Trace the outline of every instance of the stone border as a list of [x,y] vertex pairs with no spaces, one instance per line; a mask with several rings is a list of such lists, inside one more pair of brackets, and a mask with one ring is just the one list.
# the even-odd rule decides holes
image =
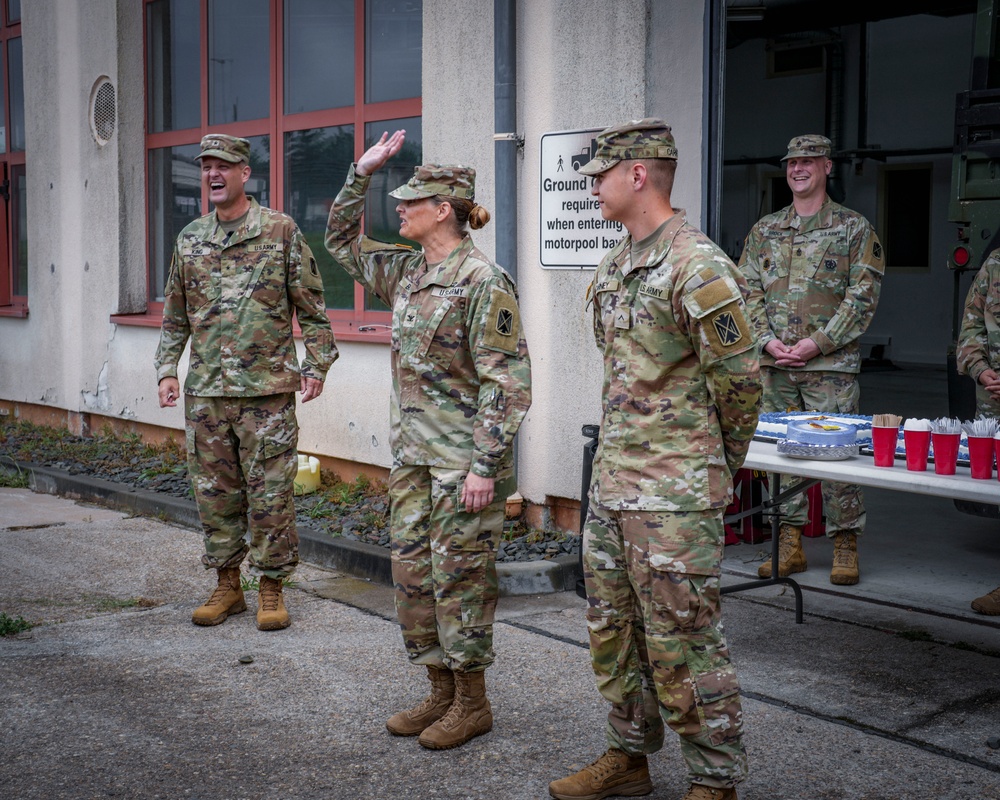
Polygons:
[[[193,501],[142,489],[134,489],[100,478],[70,474],[63,471],[28,463],[15,462],[15,466],[0,462],[0,470],[11,473],[19,471],[29,474],[31,490],[104,506],[166,521],[196,530],[201,527],[197,509]],[[369,543],[331,537],[313,529],[299,526],[300,556],[303,560],[319,566],[335,569],[385,585],[392,586],[390,554],[387,549]],[[574,590],[580,576],[578,556],[564,555],[551,560],[496,563],[501,596],[544,594]]]

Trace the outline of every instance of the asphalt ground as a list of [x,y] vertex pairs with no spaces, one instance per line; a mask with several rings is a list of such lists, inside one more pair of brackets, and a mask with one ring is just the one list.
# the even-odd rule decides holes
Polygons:
[[[336,570],[303,563],[286,595],[294,624],[284,631],[260,632],[254,627],[255,595],[248,596],[249,611],[210,629],[192,626],[189,613],[209,594],[213,581],[200,565],[201,537],[193,528],[16,488],[0,490],[0,612],[40,623],[26,634],[0,639],[0,798],[190,798],[246,800],[260,798],[546,798],[548,782],[583,766],[603,751],[606,707],[595,688],[586,646],[585,603],[570,590],[502,597],[495,632],[498,660],[486,675],[495,718],[494,731],[452,751],[431,751],[386,733],[384,719],[424,696],[424,672],[406,663],[387,585]],[[789,593],[773,586],[724,597],[726,632],[742,680],[750,778],[740,789],[741,800],[924,800],[977,800],[1000,797],[1000,720],[1000,625],[925,608],[893,607],[857,596],[806,591],[805,624],[795,625]],[[684,769],[672,733],[663,750],[650,759],[655,798],[681,798],[686,788]],[[825,543],[808,543],[818,559]]]

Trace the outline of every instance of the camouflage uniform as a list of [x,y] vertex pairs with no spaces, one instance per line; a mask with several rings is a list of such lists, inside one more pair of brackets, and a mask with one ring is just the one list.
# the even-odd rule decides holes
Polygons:
[[979,377],[984,370],[989,369],[1000,372],[1000,248],[991,253],[977,274],[968,292],[958,344],[957,357],[959,373],[971,376],[976,382],[977,415],[1000,418],[1000,400],[993,399],[979,381]]
[[[760,346],[764,386],[763,411],[803,410],[855,414],[859,411],[860,390],[856,377],[861,365],[859,339],[869,326],[878,301],[884,267],[882,247],[870,223],[862,216],[826,198],[818,214],[805,219],[799,218],[793,205],[763,218],[750,230],[739,265],[751,289],[748,305]],[[843,532],[862,533],[866,522],[861,487],[838,483],[822,483],[828,537]],[[809,336],[822,352],[800,368],[778,367],[764,346],[775,338],[790,346]],[[791,140],[786,158],[830,156],[829,141],[823,137],[805,136]],[[808,501],[802,493],[783,504],[787,523],[802,527],[808,519]]]
[[[724,509],[732,495],[732,474],[741,466],[756,425],[760,386],[756,344],[744,310],[745,282],[729,259],[677,210],[633,263],[633,239],[628,235],[599,265],[587,299],[594,303],[594,335],[604,358],[603,414],[583,546],[592,662],[601,694],[612,703],[606,734],[609,745],[631,755],[654,753],[663,744],[663,720],[679,734],[691,783],[719,787],[735,786],[746,774],[739,686],[723,633],[719,601]],[[602,132],[595,160],[579,170],[586,175],[600,173],[624,158],[677,158],[672,137],[661,121],[649,120]]]
[[[325,306],[321,278],[311,251],[294,220],[251,199],[244,225],[227,237],[214,212],[192,222],[178,235],[166,288],[161,335],[155,359],[158,380],[177,376],[178,363],[188,339],[191,343],[189,369],[184,385],[189,471],[205,534],[206,552],[202,559],[206,568],[238,567],[249,549],[252,572],[279,579],[292,573],[299,558],[293,499],[297,436],[294,393],[300,389],[300,375],[322,380],[338,354]],[[292,334],[293,311],[300,326],[307,355],[300,370]]]
[[[326,245],[333,257],[358,281],[392,308],[391,345],[392,378],[391,433],[393,464],[390,479],[392,560],[397,612],[408,657],[413,663],[465,672],[483,670],[493,661],[492,624],[498,594],[495,558],[503,525],[506,496],[514,490],[512,442],[530,404],[530,359],[520,323],[515,285],[509,275],[477,249],[468,236],[441,264],[428,265],[422,252],[403,246],[382,243],[361,235],[361,220],[370,176],[357,175],[353,166],[330,211]],[[417,168],[414,179],[391,194],[404,199],[450,193],[472,199],[473,171],[428,165]],[[459,501],[467,472],[495,479],[494,503],[475,515],[466,512]]]

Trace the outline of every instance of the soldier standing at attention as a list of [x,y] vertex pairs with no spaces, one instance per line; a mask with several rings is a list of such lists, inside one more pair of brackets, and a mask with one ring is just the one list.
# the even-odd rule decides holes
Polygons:
[[[761,219],[749,233],[739,265],[752,291],[748,303],[760,346],[764,388],[763,412],[804,411],[858,414],[860,389],[857,379],[861,364],[859,338],[867,330],[877,307],[884,268],[883,249],[870,223],[863,216],[832,201],[825,191],[832,166],[830,139],[820,135],[802,135],[791,140],[785,157],[787,182],[794,198],[791,206]],[[862,490],[858,485],[823,482],[822,489],[827,535],[835,541],[830,579],[832,584],[849,585],[859,582],[857,539],[866,526]],[[807,570],[807,561],[801,546],[801,531],[808,518],[808,499],[800,493],[783,504],[784,520],[779,529],[779,573],[782,577]],[[771,578],[771,564],[769,560],[758,569],[759,577]]]
[[391,342],[392,377],[391,436],[393,463],[390,476],[392,568],[397,613],[409,662],[426,667],[431,686],[430,695],[415,707],[396,714],[385,723],[392,735],[419,736],[419,744],[431,749],[449,749],[491,730],[493,719],[485,691],[485,670],[493,661],[493,619],[499,592],[495,561],[504,521],[506,497],[515,489],[512,442],[530,404],[530,360],[520,322],[515,285],[509,275],[475,247],[465,227],[480,228],[489,221],[489,213],[475,202],[475,170],[464,166],[429,164],[417,167],[410,181],[389,194],[399,200],[400,235],[421,245],[423,251],[379,242],[361,235],[361,219],[371,175],[402,148],[406,131],[396,131],[390,138],[387,133],[352,166],[330,212],[325,247],[351,275],[392,309]]
[[660,119],[644,119],[605,130],[598,136],[596,156],[578,171],[594,177],[592,193],[598,200],[603,218],[623,223],[629,234],[602,260],[590,289],[596,343],[604,358],[603,413],[583,541],[591,657],[599,690],[611,704],[606,731],[608,751],[582,771],[549,784],[549,794],[558,800],[592,800],[617,795],[646,795],[652,791],[646,756],[663,747],[664,721],[679,735],[691,785],[684,800],[736,800],[736,786],[746,775],[739,685],[721,626],[720,567],[724,537],[723,513],[732,495],[732,477],[743,461],[756,426],[761,391],[756,343],[744,308],[745,280],[724,253],[670,204],[678,153],[670,128]]
[[[326,373],[338,355],[324,300],[322,282],[314,257],[299,228],[289,216],[262,206],[243,191],[250,174],[248,140],[227,135],[209,134],[201,140],[201,179],[216,210],[190,223],[178,235],[166,288],[161,335],[155,359],[160,407],[175,406],[179,397],[178,362],[189,338],[191,351],[184,396],[189,474],[205,535],[204,566],[218,571],[218,586],[207,602],[193,612],[193,623],[213,626],[246,609],[240,578],[240,564],[249,551],[250,569],[260,580],[257,627],[262,630],[284,629],[291,622],[282,597],[282,580],[292,574],[298,562],[298,540],[293,499],[293,483],[297,470],[296,390],[306,403],[321,394]],[[300,326],[307,355],[300,370],[292,334],[293,311]]]
[[[974,279],[967,296],[962,324],[958,340],[957,359],[959,372],[970,376],[976,381],[976,394],[977,416],[1000,419],[1000,249],[995,249],[988,257]],[[971,606],[978,613],[994,616],[1000,615],[1000,586],[992,591],[972,601]]]

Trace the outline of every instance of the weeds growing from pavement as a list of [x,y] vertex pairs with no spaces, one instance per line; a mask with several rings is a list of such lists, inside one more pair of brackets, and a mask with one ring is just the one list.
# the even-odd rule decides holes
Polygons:
[[4,612],[0,612],[0,636],[8,636],[17,634],[31,629],[33,624],[25,620],[20,616],[13,618]]

